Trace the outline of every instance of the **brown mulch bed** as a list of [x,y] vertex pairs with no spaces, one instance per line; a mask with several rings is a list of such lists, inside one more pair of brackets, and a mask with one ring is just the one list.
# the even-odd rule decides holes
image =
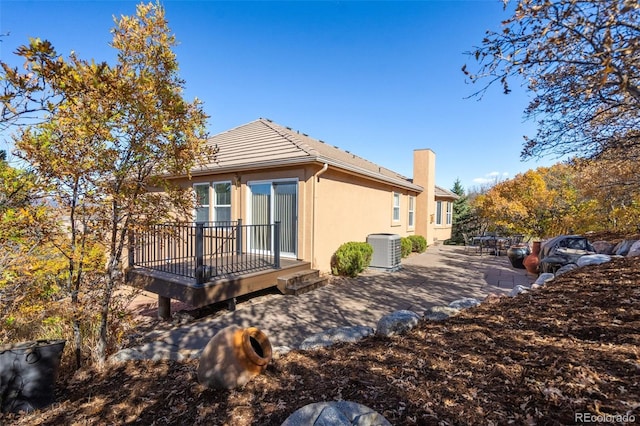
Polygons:
[[[196,382],[197,361],[181,362],[132,362],[110,368],[104,372],[85,370],[60,384],[57,402],[48,409],[27,415],[0,417],[0,423],[24,425],[53,424],[107,424],[280,425],[292,412],[309,403],[332,400],[348,400],[363,404],[381,413],[394,425],[427,424],[529,424],[560,425],[576,423],[576,414],[633,416],[640,421],[640,265],[637,258],[626,258],[573,271],[557,278],[544,288],[517,296],[484,303],[444,322],[421,322],[418,327],[401,336],[390,338],[370,337],[356,344],[342,344],[332,348],[306,352],[294,351],[272,362],[264,374],[255,378],[239,391],[220,391],[205,389]],[[624,417],[600,418],[620,424]]]

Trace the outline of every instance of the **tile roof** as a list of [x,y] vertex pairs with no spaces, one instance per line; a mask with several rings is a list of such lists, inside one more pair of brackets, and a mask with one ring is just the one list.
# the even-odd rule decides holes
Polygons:
[[211,137],[207,143],[220,148],[215,161],[195,169],[194,174],[274,167],[286,165],[313,163],[326,163],[333,167],[421,192],[423,188],[412,183],[408,178],[349,152],[345,151],[287,127],[279,125],[267,119],[261,118],[254,121],[229,130]]
[[458,199],[459,197],[458,195],[451,191],[443,188],[439,186],[435,185],[435,195],[436,197],[445,198]]

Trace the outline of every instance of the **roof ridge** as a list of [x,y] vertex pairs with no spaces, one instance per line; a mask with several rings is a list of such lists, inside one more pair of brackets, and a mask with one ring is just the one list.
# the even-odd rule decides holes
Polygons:
[[268,127],[290,142],[295,146],[311,156],[318,156],[319,152],[309,145],[298,139],[292,129],[285,127],[274,122],[270,120],[261,118],[259,121],[264,125]]

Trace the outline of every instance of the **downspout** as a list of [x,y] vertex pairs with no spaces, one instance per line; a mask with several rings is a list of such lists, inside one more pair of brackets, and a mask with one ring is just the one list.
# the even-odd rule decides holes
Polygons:
[[328,163],[324,163],[324,164],[321,170],[318,171],[315,176],[316,176],[318,183],[320,180],[320,176],[328,170]]
[[324,163],[323,167],[315,174],[316,179],[313,184],[313,206],[312,213],[313,211],[312,221],[312,243],[311,252],[312,268],[315,261],[315,254],[316,232],[316,225],[317,195],[316,186],[320,179],[320,175],[324,173],[328,170],[328,163]]

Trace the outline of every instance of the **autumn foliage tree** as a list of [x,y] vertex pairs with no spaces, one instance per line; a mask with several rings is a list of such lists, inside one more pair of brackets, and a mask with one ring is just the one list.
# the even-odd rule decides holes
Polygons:
[[550,168],[541,168],[516,175],[513,179],[506,180],[497,184],[485,193],[478,196],[474,201],[478,214],[489,221],[492,225],[512,233],[519,233],[541,238],[570,232],[574,232],[574,214],[579,203],[575,193],[572,189],[571,174],[569,167],[565,165],[557,165]]
[[[165,176],[188,174],[199,158],[210,157],[204,146],[206,117],[198,100],[190,102],[183,99],[184,81],[179,78],[176,57],[172,50],[176,42],[168,27],[163,8],[158,4],[140,4],[134,16],[123,16],[115,20],[112,45],[118,52],[117,63],[112,65],[80,59],[73,54],[66,59],[57,54],[51,43],[35,39],[17,51],[25,59],[26,72],[5,73],[4,80],[19,89],[25,78],[33,78],[43,83],[36,88],[54,92],[59,100],[41,123],[24,128],[15,138],[17,153],[45,180],[57,205],[68,217],[65,243],[59,246],[68,261],[68,285],[79,311],[87,303],[96,303],[99,320],[99,337],[95,359],[103,363],[107,354],[110,311],[114,292],[123,280],[123,258],[130,230],[163,220],[177,212],[191,210],[194,199],[189,191],[172,186]],[[103,246],[106,258],[101,271],[87,275],[90,253],[97,244]]]
[[622,233],[635,233],[640,222],[640,199],[632,193],[622,191],[620,186],[614,185],[613,189],[603,190],[602,183],[612,178],[610,166],[601,162],[581,161],[574,160],[570,163],[562,163],[549,167],[542,167],[519,174],[513,178],[499,183],[473,200],[476,213],[494,227],[498,227],[513,233],[521,233],[538,238],[542,238],[571,233],[585,233],[591,231],[616,231]]
[[[482,84],[479,95],[495,82],[501,84],[505,93],[509,93],[512,80],[523,82],[534,96],[525,112],[528,117],[537,120],[538,131],[535,137],[526,139],[522,153],[523,158],[546,155],[590,157],[607,156],[613,162],[640,155],[640,6],[636,0],[520,0],[512,2],[507,0],[504,7],[513,9],[513,14],[503,22],[501,31],[487,33],[481,45],[470,53],[478,61],[478,67],[474,72],[466,66],[462,68],[472,82]],[[635,186],[640,182],[636,175]]]

